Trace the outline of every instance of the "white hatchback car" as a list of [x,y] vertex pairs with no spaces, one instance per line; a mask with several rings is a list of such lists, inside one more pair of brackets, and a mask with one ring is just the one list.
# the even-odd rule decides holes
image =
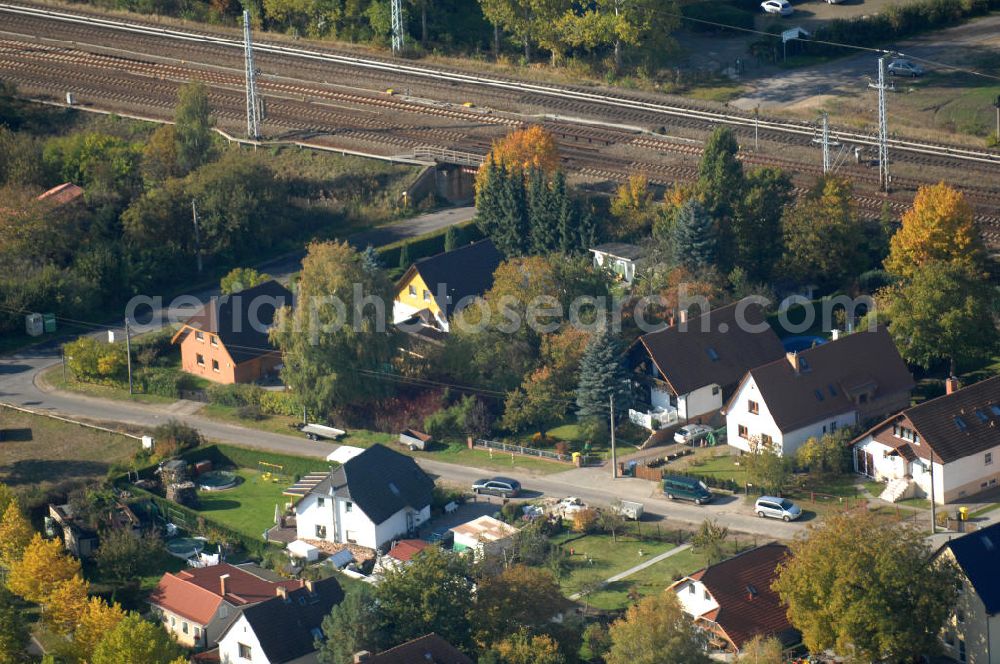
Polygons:
[[777,14],[783,16],[790,16],[794,11],[788,0],[766,0],[760,5],[764,12],[770,14]]
[[712,427],[706,425],[696,424],[692,424],[679,428],[674,435],[674,442],[680,444],[692,444],[700,440],[713,431]]

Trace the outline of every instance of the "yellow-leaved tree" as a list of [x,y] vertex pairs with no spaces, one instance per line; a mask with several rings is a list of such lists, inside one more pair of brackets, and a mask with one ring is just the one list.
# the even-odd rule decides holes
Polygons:
[[44,604],[48,598],[60,583],[68,581],[81,573],[79,560],[65,554],[61,540],[46,540],[37,532],[24,550],[23,555],[9,567],[6,582],[9,590],[27,600],[35,603]]
[[105,635],[113,630],[126,616],[119,603],[109,604],[101,598],[93,597],[87,601],[80,614],[73,636],[72,648],[74,657],[80,661],[89,661],[97,645]]
[[4,569],[8,569],[20,559],[25,549],[31,541],[33,534],[31,526],[16,500],[11,499],[7,504],[0,522],[0,564]]
[[478,191],[488,169],[484,165],[491,163],[496,166],[504,165],[508,170],[516,168],[526,171],[533,167],[551,174],[559,167],[560,159],[557,145],[553,136],[538,124],[526,128],[513,131],[504,138],[494,141],[482,167],[476,173],[476,187]]
[[926,265],[932,262],[956,263],[968,268],[970,274],[981,272],[985,252],[979,230],[974,219],[973,212],[962,193],[942,182],[936,185],[921,187],[915,197],[912,207],[903,215],[901,227],[891,238],[889,255],[884,263],[887,272],[908,281]]
[[613,623],[609,630],[612,646],[606,657],[607,664],[707,664],[711,661],[705,651],[705,636],[683,611],[675,593],[669,589],[659,594],[647,597],[628,609],[624,617]]
[[67,580],[56,584],[42,605],[42,616],[46,624],[55,632],[64,635],[72,634],[79,622],[88,603],[89,584],[80,574]]

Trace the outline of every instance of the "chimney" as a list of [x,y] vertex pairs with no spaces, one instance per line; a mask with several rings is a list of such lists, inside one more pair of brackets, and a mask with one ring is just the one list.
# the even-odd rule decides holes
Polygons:
[[786,352],[786,358],[793,369],[796,375],[798,375],[800,371],[800,364],[799,360],[798,353],[793,351],[793,352]]
[[220,585],[220,591],[222,596],[225,596],[228,592],[228,580],[230,576],[229,574],[224,574],[219,577]]
[[287,600],[287,587],[280,585],[275,587],[276,592],[276,596],[280,597]]
[[353,654],[353,664],[360,664],[369,661],[371,656],[370,652],[366,650],[362,650]]
[[949,376],[945,381],[946,394],[949,395],[960,389],[961,386],[959,380],[954,376]]

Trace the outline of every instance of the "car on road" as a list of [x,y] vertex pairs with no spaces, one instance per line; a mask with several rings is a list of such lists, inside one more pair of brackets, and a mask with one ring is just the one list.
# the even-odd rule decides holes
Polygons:
[[759,5],[765,13],[772,14],[777,14],[783,16],[790,16],[794,11],[788,0],[766,0]]
[[681,499],[690,500],[699,505],[709,502],[713,499],[713,495],[706,485],[699,480],[689,477],[670,475],[672,476],[665,476],[662,483],[662,489],[665,496],[670,500]]
[[576,497],[567,497],[560,500],[554,507],[554,512],[565,518],[570,518],[578,512],[588,509],[588,506],[580,499]]
[[521,484],[516,480],[510,478],[500,477],[495,477],[490,479],[480,479],[475,481],[472,485],[472,490],[474,494],[494,495],[506,498],[515,497],[521,493]]
[[755,503],[754,510],[758,517],[763,518],[768,517],[781,519],[786,522],[798,519],[802,514],[801,508],[788,499],[770,496],[761,496]]
[[914,78],[924,75],[926,73],[923,67],[908,60],[902,59],[894,59],[889,64],[887,69],[890,76],[904,76]]
[[703,438],[713,431],[712,427],[705,425],[695,424],[693,425],[686,425],[677,430],[674,435],[674,442],[681,444],[692,444]]

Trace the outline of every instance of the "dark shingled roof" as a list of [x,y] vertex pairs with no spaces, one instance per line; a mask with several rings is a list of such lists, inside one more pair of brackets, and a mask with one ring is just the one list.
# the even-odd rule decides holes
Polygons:
[[186,329],[190,328],[217,335],[234,362],[241,363],[275,351],[268,340],[268,329],[272,323],[277,308],[292,305],[292,293],[273,279],[235,294],[213,298],[185,322]]
[[771,586],[777,575],[776,569],[789,553],[788,547],[777,543],[770,543],[742,553],[695,573],[690,577],[703,583],[719,605],[714,620],[725,632],[737,648],[757,635],[781,635],[792,629],[786,614],[786,608]]
[[[274,664],[283,664],[315,651],[314,643],[316,636],[313,631],[320,628],[323,618],[344,599],[344,593],[334,576],[313,583],[313,593],[304,588],[287,593],[287,599],[279,596],[243,609],[241,613],[247,620],[268,660]],[[232,626],[238,622],[239,613],[220,634],[220,641]]]
[[946,549],[951,551],[960,567],[984,605],[989,615],[996,615],[1000,610],[1000,575],[996,572],[1000,564],[1000,524],[994,524],[948,542],[938,550],[938,555]]
[[[418,272],[447,318],[453,313],[453,306],[458,304],[463,298],[481,296],[492,287],[494,273],[504,258],[489,238],[450,251],[416,261],[399,283],[404,284],[410,280],[410,269]],[[447,294],[446,302],[440,297],[442,290]]]
[[365,660],[369,664],[472,664],[473,660],[462,653],[444,639],[436,634],[431,633],[372,656]]
[[754,326],[766,326],[762,331],[752,332],[737,324],[737,310],[741,307],[738,302],[711,311],[689,320],[686,325],[676,324],[663,330],[642,335],[639,340],[669,385],[677,395],[683,395],[710,384],[715,384],[724,387],[736,384],[752,368],[782,357],[784,349],[778,337],[766,323],[763,309],[756,303],[747,303],[741,311],[740,320]]
[[643,253],[643,249],[636,245],[625,243],[615,243],[607,243],[598,245],[590,249],[591,252],[600,252],[617,258],[621,258],[635,261],[642,257]]
[[966,456],[985,451],[1000,445],[1000,375],[974,384],[907,409],[904,413],[921,437],[933,450],[944,464]]
[[434,482],[416,463],[414,459],[376,443],[332,472],[309,492],[324,495],[332,494],[356,504],[373,523],[380,524],[407,506],[418,511],[431,503]]
[[913,378],[886,329],[880,326],[877,330],[858,332],[798,353],[800,369],[797,373],[788,359],[784,358],[750,370],[748,375],[752,376],[769,412],[782,432],[789,432],[825,418],[858,409],[850,395],[872,391],[869,401],[912,389],[914,385]]

